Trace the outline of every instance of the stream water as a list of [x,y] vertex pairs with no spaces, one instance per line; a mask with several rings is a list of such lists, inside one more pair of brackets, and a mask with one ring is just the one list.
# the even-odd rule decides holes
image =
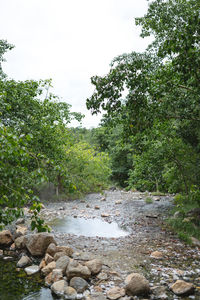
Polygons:
[[76,218],[68,216],[63,217],[65,218],[60,219],[56,219],[52,221],[50,225],[55,231],[58,231],[64,233],[74,234],[80,236],[92,237],[99,236],[97,237],[114,238],[123,237],[129,235],[129,232],[119,227],[117,223],[115,222],[108,223],[97,218],[91,219],[80,218]]
[[32,276],[27,276],[23,270],[18,272],[16,269],[16,261],[6,261],[0,260],[0,299],[3,300],[53,300],[50,289],[46,288],[42,286],[43,280],[39,274]]
[[[122,283],[127,274],[135,271],[144,274],[147,279],[155,286],[160,286],[166,289],[168,299],[180,299],[170,292],[167,286],[180,277],[176,271],[182,270],[186,275],[182,277],[187,281],[199,286],[199,253],[198,248],[192,248],[184,244],[165,227],[164,219],[168,214],[173,205],[173,200],[170,195],[164,196],[157,199],[152,197],[154,203],[148,204],[144,200],[146,195],[135,192],[126,192],[117,190],[115,191],[106,191],[105,196],[106,200],[102,200],[102,195],[98,194],[89,194],[82,202],[80,199],[65,202],[45,203],[45,208],[42,213],[45,220],[52,227],[54,235],[58,245],[68,245],[83,258],[88,257],[100,258],[112,270],[117,271],[121,277]],[[22,269],[19,273],[16,270],[16,262],[6,262],[0,259],[0,300],[53,300],[50,289],[44,287],[39,274],[33,276],[27,277]],[[153,251],[162,251],[164,259],[159,260],[152,259],[150,255]],[[184,299],[200,299],[200,294],[196,290],[196,294]],[[110,279],[104,285],[106,292],[110,287]],[[109,216],[104,219],[102,217],[103,214]],[[100,209],[95,209],[97,204]],[[154,299],[158,299],[156,295]]]

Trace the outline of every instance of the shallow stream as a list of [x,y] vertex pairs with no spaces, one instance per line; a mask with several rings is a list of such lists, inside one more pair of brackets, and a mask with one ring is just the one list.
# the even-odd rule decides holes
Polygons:
[[57,219],[53,220],[50,224],[53,230],[60,232],[65,233],[73,234],[78,236],[95,237],[115,238],[122,237],[129,235],[129,232],[119,227],[117,223],[115,222],[108,223],[97,218],[91,219],[78,218],[67,216],[65,216],[65,217],[61,219]]
[[54,299],[51,294],[50,289],[43,287],[43,280],[39,274],[32,276],[27,276],[23,270],[17,271],[16,266],[16,261],[4,261],[0,259],[0,299],[3,300],[50,300]]

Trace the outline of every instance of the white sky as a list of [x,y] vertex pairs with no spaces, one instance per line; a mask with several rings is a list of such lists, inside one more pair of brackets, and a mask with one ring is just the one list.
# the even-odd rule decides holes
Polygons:
[[3,70],[9,77],[17,80],[36,79],[47,79],[52,78],[54,89],[51,91],[60,96],[60,99],[72,105],[72,111],[83,112],[86,116],[83,122],[83,127],[96,127],[101,116],[91,116],[90,112],[85,107],[86,98],[91,96],[94,89],[90,82],[90,78],[95,75],[105,75],[109,70],[109,65],[112,59],[118,55],[135,51],[144,51],[148,43],[148,39],[143,39],[139,37],[140,31],[139,27],[135,27],[134,18],[142,16],[146,13],[149,3],[145,0],[0,0],[0,39],[7,39],[8,42],[15,45],[15,48],[6,54],[7,62],[3,64]]

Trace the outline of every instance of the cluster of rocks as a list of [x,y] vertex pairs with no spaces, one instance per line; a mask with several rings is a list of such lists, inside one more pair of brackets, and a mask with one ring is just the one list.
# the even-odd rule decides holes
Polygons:
[[[17,250],[20,254],[20,258],[17,263],[17,268],[24,268],[27,275],[31,275],[40,272],[44,279],[46,286],[50,287],[52,293],[59,297],[67,299],[107,299],[114,300],[125,296],[146,295],[150,293],[149,283],[143,275],[136,273],[130,274],[126,279],[123,287],[119,286],[113,286],[104,293],[101,287],[94,283],[96,282],[100,282],[107,278],[107,274],[102,270],[103,264],[99,259],[95,259],[84,261],[73,258],[74,252],[72,248],[67,246],[58,246],[54,238],[54,236],[48,233],[23,234],[15,239],[9,230],[0,231],[0,247],[4,248],[8,246],[11,251]],[[36,257],[43,257],[38,265],[32,264],[33,258]],[[1,255],[3,255],[3,250],[1,250]],[[7,259],[10,257],[5,257],[3,258]]]
[[[52,293],[59,297],[66,299],[80,299],[93,300],[97,299],[102,300],[108,299],[112,300],[121,299],[129,299],[133,297],[132,299],[138,299],[137,296],[151,297],[151,299],[169,299],[166,290],[161,286],[151,286],[148,281],[142,274],[136,273],[131,273],[123,280],[114,281],[104,289],[100,283],[105,282],[108,278],[108,272],[105,271],[102,261],[98,259],[92,259],[84,260],[77,258],[79,253],[74,253],[73,249],[68,246],[58,246],[52,234],[46,233],[27,234],[25,226],[17,226],[15,238],[8,229],[0,232],[0,248],[8,248],[19,255],[17,265],[18,269],[23,267],[28,276],[40,272],[44,279],[45,285],[51,289]],[[170,289],[176,295],[181,296],[193,294],[195,290],[195,285],[183,280],[177,279],[175,283],[171,284]],[[151,254],[152,258],[158,259],[162,258],[162,253],[157,251]],[[38,265],[33,263],[35,257],[40,258]],[[0,255],[3,255],[3,250],[0,250]],[[9,259],[9,257],[4,257],[4,259]],[[118,277],[119,280],[120,275],[116,273]]]

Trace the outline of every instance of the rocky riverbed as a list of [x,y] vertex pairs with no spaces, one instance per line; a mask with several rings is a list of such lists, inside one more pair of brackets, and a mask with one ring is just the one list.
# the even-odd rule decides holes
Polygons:
[[[21,237],[16,239],[10,250],[16,249],[20,255],[17,267],[35,262],[35,256],[41,255],[46,258],[39,260],[37,266],[25,268],[25,272],[41,272],[46,283],[51,289],[54,295],[60,289],[66,290],[69,294],[66,299],[109,300],[122,299],[126,300],[137,299],[185,299],[200,299],[200,249],[199,245],[190,247],[186,245],[167,229],[165,222],[173,205],[173,199],[172,195],[154,196],[136,192],[128,192],[121,190],[110,190],[100,194],[91,194],[81,199],[71,201],[53,202],[44,202],[44,207],[41,212],[42,216],[52,228],[53,237],[45,237],[44,249],[42,249],[39,236],[28,235],[27,226],[29,222],[29,211],[25,208],[25,225],[18,225],[15,234]],[[81,229],[80,233],[73,234],[73,225],[82,222],[86,227],[91,226],[93,230],[85,231]],[[137,296],[137,289],[142,289],[145,296]],[[66,252],[63,259],[58,253],[61,249]],[[10,237],[3,233],[2,238],[6,242]],[[84,285],[84,293],[77,291]],[[91,274],[85,278],[85,269]],[[107,226],[107,231],[101,231],[103,226]],[[80,275],[77,280],[74,271]],[[60,246],[52,245],[52,240]],[[93,229],[92,221],[96,224]],[[47,248],[46,242],[51,245]],[[97,268],[98,272],[91,270]],[[91,222],[88,226],[86,221]],[[44,298],[34,296],[38,299]],[[66,262],[65,271],[63,268]],[[72,230],[68,230],[70,225]],[[65,223],[66,219],[70,222]],[[115,225],[110,227],[106,225]],[[62,223],[62,231],[60,225]]]
[[[182,242],[173,234],[167,230],[164,221],[173,205],[173,199],[171,195],[161,196],[151,196],[153,203],[147,204],[145,200],[147,196],[145,193],[127,192],[120,190],[109,191],[103,194],[91,194],[82,199],[66,202],[46,203],[42,214],[49,224],[54,228],[53,232],[58,243],[65,245],[70,245],[75,251],[77,258],[85,260],[86,259],[98,258],[102,260],[104,264],[108,269],[117,272],[117,281],[119,286],[122,285],[125,278],[130,273],[135,272],[143,274],[149,281],[154,290],[154,295],[152,299],[177,299],[179,298],[170,291],[170,286],[179,279],[191,282],[197,287],[195,295],[191,295],[188,299],[200,299],[199,287],[200,285],[200,251],[199,247],[191,247],[186,245]],[[56,219],[62,219],[67,216],[72,216],[76,218],[98,218],[110,223],[114,221],[121,227],[128,231],[129,235],[123,237],[115,238],[98,237],[98,232],[96,237],[88,237],[62,233],[56,230]],[[97,289],[104,291],[109,287],[116,284],[113,280],[106,279],[99,282]]]

